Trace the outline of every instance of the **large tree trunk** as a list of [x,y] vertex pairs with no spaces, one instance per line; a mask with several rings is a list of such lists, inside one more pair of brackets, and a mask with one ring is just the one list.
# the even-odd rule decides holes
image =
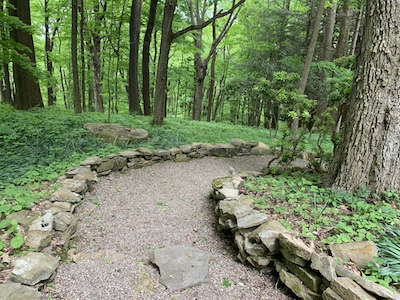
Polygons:
[[[33,75],[24,68],[17,63],[19,62],[13,62],[13,71],[15,87],[15,98],[13,102],[14,107],[18,109],[25,110],[35,107],[43,107],[42,97],[38,81]],[[29,49],[28,51],[20,51],[20,53],[28,58],[30,63],[35,67],[36,65],[36,59],[32,35],[29,33],[20,29],[15,29],[11,31],[11,36],[16,42],[21,44]],[[15,9],[10,9],[10,14],[19,18],[24,23],[30,26],[31,22],[30,9],[29,0],[13,0],[9,2]]]
[[81,93],[82,97],[81,98],[82,106],[82,110],[85,111],[87,110],[86,105],[86,73],[85,52],[85,28],[86,30],[85,21],[84,4],[84,0],[80,0],[80,17],[81,15],[80,24],[80,38],[81,70],[81,88],[82,86]]
[[142,0],[132,0],[131,12],[130,17],[130,48],[129,65],[128,82],[129,110],[129,114],[142,114],[139,101],[139,85],[138,78],[139,56],[139,41],[141,21]]
[[168,0],[165,1],[161,40],[159,57],[157,69],[156,86],[155,98],[154,105],[154,117],[153,121],[155,125],[163,125],[163,121],[165,114],[166,98],[165,94],[166,90],[168,67],[169,54],[171,46],[172,38],[172,25],[174,14],[175,8],[177,4],[177,0]]
[[72,0],[72,19],[71,42],[71,56],[72,60],[73,82],[74,107],[75,113],[80,114],[82,111],[79,83],[78,67],[77,48],[78,23],[78,0]]
[[369,0],[367,4],[366,21],[361,48],[361,53],[357,61],[356,75],[341,144],[335,150],[334,159],[329,172],[329,181],[335,189],[341,190],[352,191],[363,185],[377,192],[400,188],[400,87],[398,75],[400,71],[400,30],[400,0]]
[[332,1],[331,5],[326,11],[326,17],[324,25],[324,31],[323,42],[321,60],[330,61],[331,61],[332,57],[332,45],[334,29],[335,21],[336,19],[337,1]]
[[151,115],[150,92],[150,49],[152,33],[154,28],[156,18],[157,6],[158,0],[151,0],[148,21],[146,30],[145,35],[143,41],[142,64],[142,91],[143,101],[144,115]]

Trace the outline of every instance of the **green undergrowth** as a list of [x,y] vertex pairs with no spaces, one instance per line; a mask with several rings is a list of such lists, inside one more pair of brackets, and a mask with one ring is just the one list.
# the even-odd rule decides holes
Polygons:
[[[97,155],[101,157],[133,147],[126,144],[106,143],[94,137],[83,128],[84,123],[109,123],[107,114],[88,112],[77,115],[72,111],[57,107],[51,107],[35,109],[28,111],[19,111],[7,105],[0,105],[0,234],[8,238],[0,240],[0,252],[6,248],[18,249],[21,245],[23,240],[15,221],[5,219],[9,214],[25,209],[30,209],[32,205],[44,199],[48,199],[52,189],[51,184],[69,167],[78,165],[81,161],[90,156]],[[143,147],[154,149],[167,149],[181,145],[195,142],[214,143],[229,143],[232,138],[237,138],[247,141],[260,141],[269,145],[278,147],[283,135],[280,131],[276,133],[262,128],[250,127],[222,123],[190,121],[176,118],[165,118],[165,126],[152,126],[152,117],[140,116],[135,116],[124,114],[111,114],[110,122],[136,128],[146,129],[149,133],[149,138],[134,148]],[[310,135],[310,144],[317,139],[317,135]],[[308,150],[312,150],[312,145],[304,145]]]
[[[292,173],[284,173],[273,176],[259,177],[246,180],[243,192],[245,196],[253,201],[256,209],[271,215],[280,220],[284,226],[297,232],[304,238],[312,241],[314,245],[322,251],[327,251],[329,243],[339,244],[348,242],[367,241],[374,241],[379,249],[380,257],[376,258],[379,266],[388,266],[381,268],[372,263],[370,269],[365,271],[365,276],[374,281],[387,286],[400,283],[400,233],[399,229],[400,223],[400,195],[395,191],[386,192],[380,195],[373,193],[367,189],[362,187],[353,194],[335,191],[322,185],[321,174],[314,174],[294,172]],[[388,235],[387,226],[391,228]],[[391,255],[390,259],[386,258]],[[397,273],[393,272],[394,268]]]

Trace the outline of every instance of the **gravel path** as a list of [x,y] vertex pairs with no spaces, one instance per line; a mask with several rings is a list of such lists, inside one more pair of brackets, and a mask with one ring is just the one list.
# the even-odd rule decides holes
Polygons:
[[[214,177],[228,175],[230,165],[237,171],[254,170],[259,171],[268,161],[268,157],[245,156],[231,158],[220,158],[208,157],[184,163],[166,162],[142,169],[129,171],[124,174],[115,173],[101,179],[93,191],[93,200],[87,200],[76,210],[79,221],[78,234],[80,238],[73,259],[76,263],[64,264],[59,267],[54,287],[47,288],[46,296],[54,299],[77,300],[145,299],[180,300],[196,299],[201,300],[229,300],[296,299],[280,285],[276,288],[278,280],[269,268],[258,271],[237,261],[236,257],[237,251],[231,237],[216,231],[215,202],[208,197]],[[171,245],[185,245],[194,246],[213,254],[214,259],[210,264],[210,274],[211,282],[200,286],[172,293],[159,283],[159,270],[149,263],[149,252],[154,248]],[[222,284],[224,279],[232,285],[227,287]]]

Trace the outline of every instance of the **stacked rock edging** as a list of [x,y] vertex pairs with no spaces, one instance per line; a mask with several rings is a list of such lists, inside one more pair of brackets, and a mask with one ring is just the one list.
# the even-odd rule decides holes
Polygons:
[[[85,198],[86,193],[99,181],[99,176],[105,176],[115,171],[123,172],[129,169],[136,169],[146,167],[157,163],[166,161],[185,162],[191,159],[200,158],[207,156],[228,157],[243,155],[258,155],[271,154],[268,146],[260,142],[248,142],[238,139],[232,139],[229,144],[213,144],[196,142],[189,145],[183,145],[167,150],[160,149],[156,150],[141,148],[123,151],[118,154],[111,154],[104,157],[93,156],[82,161],[79,166],[68,168],[64,175],[60,176],[56,183],[59,187],[50,197],[51,207],[42,215],[33,220],[29,220],[29,227],[25,243],[28,247],[37,252],[31,253],[12,262],[13,267],[7,283],[0,285],[0,299],[8,300],[23,299],[41,299],[38,290],[46,282],[50,282],[54,279],[59,259],[67,259],[70,241],[77,229],[77,219],[73,214],[75,209]],[[15,298],[20,294],[24,298]],[[9,218],[14,218],[10,214]],[[21,220],[25,220],[23,216]]]
[[245,177],[262,175],[255,172],[244,172],[236,175],[228,176],[215,179],[212,185],[213,189],[211,197],[217,200],[216,211],[219,218],[219,229],[231,231],[239,251],[237,258],[243,263],[248,263],[257,268],[262,268],[272,264],[279,275],[280,280],[297,296],[301,299],[310,300],[316,299],[331,300],[341,300],[356,299],[365,300],[382,299],[399,300],[400,296],[388,289],[364,278],[355,273],[348,270],[334,257],[315,252],[300,239],[296,238],[297,233],[287,230],[279,221],[270,219],[264,214],[253,209],[250,203],[238,192],[243,185]]

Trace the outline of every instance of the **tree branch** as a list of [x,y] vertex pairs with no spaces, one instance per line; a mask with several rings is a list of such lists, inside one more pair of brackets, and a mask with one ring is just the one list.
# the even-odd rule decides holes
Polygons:
[[230,14],[231,14],[247,0],[240,0],[238,3],[233,5],[229,10],[225,11],[220,11],[214,16],[208,20],[201,24],[193,25],[191,25],[177,32],[172,34],[171,41],[189,32],[194,30],[198,30],[204,28],[210,24],[215,20],[226,16]]

